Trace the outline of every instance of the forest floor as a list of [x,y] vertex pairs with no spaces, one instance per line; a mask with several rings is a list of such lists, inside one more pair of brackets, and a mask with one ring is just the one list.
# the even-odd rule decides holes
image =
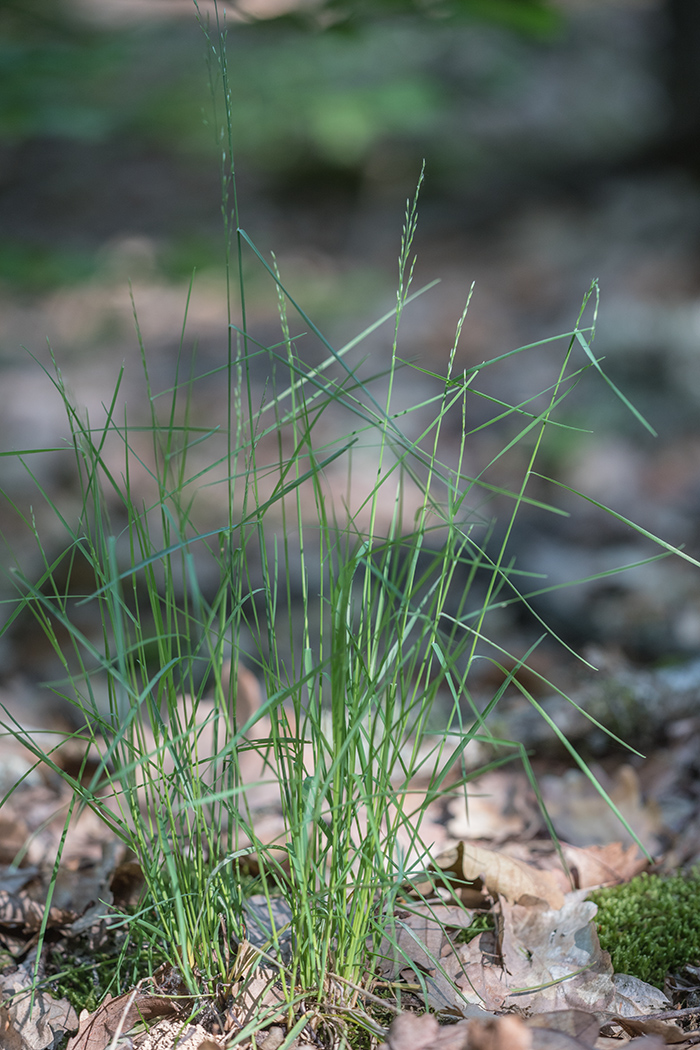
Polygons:
[[[641,176],[611,176],[588,195],[562,195],[556,202],[518,202],[487,232],[464,231],[436,208],[417,244],[416,287],[438,276],[442,283],[407,309],[400,350],[403,357],[438,372],[445,368],[456,325],[473,280],[477,282],[454,366],[459,371],[512,348],[571,330],[592,277],[599,277],[602,294],[596,345],[609,373],[659,432],[653,440],[621,407],[602,381],[575,395],[575,415],[594,433],[561,447],[549,468],[557,477],[694,557],[700,557],[700,322],[700,194],[681,173],[660,172]],[[611,1047],[637,1042],[643,1048],[697,1043],[698,966],[671,976],[664,994],[614,984],[611,967],[595,944],[581,959],[577,978],[551,985],[552,912],[571,937],[592,922],[585,893],[591,886],[627,881],[650,864],[585,776],[512,687],[499,711],[498,734],[527,747],[562,851],[553,848],[531,785],[520,769],[491,770],[449,801],[426,802],[423,828],[436,868],[479,884],[475,892],[500,910],[502,968],[487,965],[488,943],[457,944],[452,915],[412,917],[405,949],[422,973],[431,970],[420,944],[443,960],[448,982],[433,971],[429,996],[416,996],[407,969],[386,974],[409,985],[405,1005],[423,1005],[461,1024],[438,1029],[432,1020],[398,1019],[385,1038],[391,1050]],[[686,872],[700,861],[700,570],[672,557],[541,598],[534,610],[570,649],[550,640],[538,648],[525,684],[584,756],[662,873]],[[129,275],[155,388],[168,388],[181,330],[187,288],[159,278],[149,238],[129,237],[106,248],[104,271],[87,284],[25,299],[1,294],[0,340],[4,349],[0,405],[2,450],[54,447],[66,439],[65,410],[50,383],[20,344],[48,364],[44,341],[48,334],[66,382],[92,419],[99,419],[123,360],[127,365],[119,403],[136,419],[147,410],[127,279]],[[0,922],[4,1000],[31,984],[33,944],[44,913],[45,895],[70,801],[64,784],[6,734],[0,738]],[[332,255],[313,239],[314,219],[301,214],[280,224],[279,265],[295,294],[312,296],[332,341],[343,341],[392,304],[394,277],[384,266],[395,254],[396,229],[376,219],[381,203],[367,198],[352,217],[359,239],[376,230],[369,257]],[[67,954],[78,937],[96,945],[107,905],[129,907],[140,893],[139,870],[98,818],[88,809],[73,823],[64,844],[49,922],[53,947]],[[568,517],[523,514],[508,547],[517,564],[560,584],[648,558],[651,548],[638,532],[571,497]],[[68,1002],[43,997],[30,1015],[26,996],[0,1007],[0,1043],[9,1050],[44,1050],[71,1032],[70,1050],[97,1050],[128,1045],[127,1028],[140,1013],[155,1020],[164,1000],[165,983],[88,1011],[80,1023]],[[2,635],[0,698],[6,716],[37,736],[75,731],[75,713],[40,684],[57,676],[56,662],[35,623],[22,617]],[[32,514],[52,554],[61,546],[54,513],[36,501],[36,479],[68,514],[80,504],[73,478],[54,453],[32,458],[33,481],[15,458],[2,458],[2,489],[18,507]],[[221,282],[205,275],[196,285],[188,316],[188,340],[197,342],[201,372],[220,360],[227,317]],[[492,395],[515,404],[525,388],[545,387],[549,349],[531,354],[527,372],[503,366],[488,379]],[[192,1050],[231,1043],[253,1001],[241,999],[202,1018],[206,1027],[190,1031]],[[31,576],[41,569],[35,545],[8,502],[0,511],[0,525],[10,552]],[[531,618],[506,611],[492,625],[498,639],[516,658],[530,647],[536,627]],[[283,830],[273,785],[249,791],[260,839],[273,842]],[[553,682],[639,753],[626,752],[543,687],[539,675]],[[278,328],[274,306],[254,296],[249,320],[257,338],[271,343]],[[225,398],[212,380],[200,384],[192,410],[208,420],[224,415]],[[397,374],[395,402],[412,403],[434,390],[407,369]],[[381,330],[357,351],[378,372],[388,359],[392,333]],[[523,997],[522,951],[538,953],[540,991]],[[492,438],[475,436],[466,456],[475,467],[493,452]],[[241,672],[249,710],[262,701],[261,685],[250,671]],[[222,512],[215,495],[202,495],[202,528]],[[485,672],[474,684],[475,695],[486,700],[501,683]],[[58,754],[65,770],[76,771],[82,757],[68,744]],[[162,1047],[184,1021],[178,1014],[161,1044],[141,1034],[132,1045]],[[280,1028],[255,1045],[273,1048],[284,1038]],[[267,377],[263,368],[253,379],[262,398]],[[562,1029],[542,1034],[556,1010]],[[306,353],[315,361],[321,349],[309,339]],[[316,1045],[305,1031],[294,1046]],[[313,232],[305,243],[297,235],[305,224]]]

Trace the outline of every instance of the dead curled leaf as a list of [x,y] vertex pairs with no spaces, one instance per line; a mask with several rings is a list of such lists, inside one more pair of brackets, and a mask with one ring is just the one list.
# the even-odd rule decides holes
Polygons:
[[[546,806],[558,836],[564,841],[575,846],[587,846],[621,841],[625,845],[632,845],[634,840],[589,778],[577,769],[570,769],[562,776],[542,776],[540,783]],[[664,833],[664,826],[658,805],[643,798],[638,774],[630,765],[621,765],[611,777],[602,770],[594,769],[596,780],[603,786],[618,809],[650,853],[655,854]]]
[[[464,889],[477,888],[480,881],[492,897],[501,897],[511,903],[545,902],[553,909],[560,909],[564,902],[564,896],[553,875],[500,852],[466,842],[459,842],[455,847],[440,854],[431,867],[437,873],[443,873],[449,882],[461,885],[460,897],[465,904],[472,904],[472,897],[465,898]],[[433,888],[433,880],[427,880],[415,888],[423,896]]]
[[481,1019],[473,1019],[467,1023],[467,1041],[464,1047],[470,1050],[532,1050],[533,1045],[532,1034],[520,1018],[513,1016],[505,1016]]
[[[430,1050],[440,1045],[440,1050],[460,1050],[464,1045],[464,1022],[442,1029],[434,1015],[430,1014],[419,1015],[404,1013],[396,1017],[387,1031],[386,1043],[380,1044],[379,1050]],[[449,1042],[445,1041],[439,1042],[441,1035],[454,1038]]]
[[[462,944],[455,944],[437,923],[431,923],[422,915],[411,924],[397,924],[397,936],[390,942],[383,959],[382,974],[391,980],[402,979],[423,998],[426,1007],[472,1018],[512,1009],[549,1013],[560,1009],[631,1016],[654,1012],[667,1003],[659,991],[637,980],[613,974],[609,955],[601,950],[594,921],[596,906],[586,899],[586,889],[567,894],[562,908],[549,908],[542,900],[524,905],[501,899],[494,911],[498,920],[497,936],[489,930]],[[568,1040],[580,1038],[570,1033]]]
[[612,979],[614,990],[614,998],[610,1008],[614,1014],[628,1018],[657,1014],[670,1008],[671,1003],[661,990],[642,981],[638,978],[624,973],[615,973]]
[[106,1050],[118,1029],[125,1035],[138,1021],[147,1021],[157,1017],[177,1014],[179,1010],[178,1004],[170,998],[130,992],[114,998],[108,997],[96,1011],[89,1015],[81,1015],[79,1031],[68,1043],[66,1050]]
[[594,924],[595,905],[583,899],[585,890],[566,895],[564,907],[557,909],[500,902],[501,919],[500,960],[490,960],[481,956],[479,944],[473,941],[461,948],[457,956],[445,968],[467,999],[478,1002],[487,1010],[499,1010],[508,1008],[531,1009],[540,1012],[572,1008],[594,1011],[610,1009],[614,994],[610,959],[600,948]]
[[648,860],[641,855],[635,843],[626,847],[618,841],[601,846],[576,847],[562,844],[563,853],[577,888],[589,887],[627,882],[649,866]]
[[256,966],[250,975],[234,984],[232,988],[233,1003],[227,1009],[225,1025],[226,1031],[241,1029],[252,1022],[262,1007],[268,1018],[284,1015],[286,1002],[279,978],[279,973],[270,967]]

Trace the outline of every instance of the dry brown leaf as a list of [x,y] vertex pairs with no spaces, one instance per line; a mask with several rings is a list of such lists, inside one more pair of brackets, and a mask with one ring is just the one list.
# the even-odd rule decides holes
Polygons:
[[613,842],[605,845],[591,846],[583,848],[562,844],[563,853],[575,882],[577,888],[623,883],[628,881],[648,867],[648,861],[640,855],[639,849],[634,843],[626,847],[620,842]]
[[532,1050],[591,1050],[597,1043],[600,1027],[597,1016],[580,1010],[561,1010],[529,1017],[525,1022],[532,1031]]
[[616,973],[613,977],[613,985],[616,993],[610,1011],[620,1016],[631,1018],[641,1015],[657,1013],[669,1009],[672,1005],[662,991],[655,987],[647,984],[636,977],[621,973]]
[[4,815],[0,820],[0,863],[4,865],[12,865],[15,858],[29,837],[29,830],[26,824],[17,814],[10,817]]
[[220,1050],[224,1044],[209,1033],[199,1024],[184,1023],[180,1020],[162,1020],[154,1025],[147,1034],[143,1041],[139,1041],[139,1050]]
[[[442,872],[454,874],[459,881],[474,885],[481,881],[492,896],[501,897],[512,903],[526,903],[532,901],[543,901],[556,910],[564,904],[564,896],[552,874],[497,851],[470,843],[460,842],[453,848],[439,855],[434,862],[434,867]],[[424,891],[429,884],[421,884],[419,889]]]
[[439,1050],[468,1050],[466,1022],[460,1022],[456,1025],[442,1028],[433,1014],[416,1015],[404,1012],[394,1019],[387,1033],[386,1041],[380,1048],[386,1050]]
[[534,796],[524,775],[497,770],[480,777],[470,782],[467,796],[462,795],[449,801],[448,810],[450,817],[447,823],[447,830],[453,839],[488,839],[495,845],[504,840],[516,836],[521,837],[531,826],[541,824],[541,817],[537,808],[533,803]]
[[453,1025],[440,1026],[434,1015],[426,1014],[421,1016],[405,1013],[395,1019],[388,1030],[384,1050],[533,1050],[532,1034],[520,1018],[513,1016],[500,1017],[487,1016],[459,1022]]
[[[15,894],[24,889],[27,884],[39,876],[40,872],[39,868],[35,866],[31,866],[20,868],[16,868],[12,866],[8,866],[0,869],[0,891]],[[0,841],[3,833],[3,822],[0,818]]]
[[673,1044],[684,1043],[687,1039],[687,1035],[676,1024],[654,1018],[646,1019],[616,1017],[612,1019],[630,1036],[654,1035],[662,1038],[665,1044]]
[[[426,1006],[436,1011],[451,1011],[467,1018],[512,1009],[550,1013],[559,1009],[630,1016],[654,1013],[668,1005],[662,993],[641,981],[613,973],[609,955],[601,950],[594,921],[597,906],[586,898],[587,888],[567,894],[560,908],[549,907],[531,892],[543,873],[519,862],[503,866],[497,875],[508,892],[532,903],[510,904],[503,893],[495,911],[498,922],[497,931],[487,931],[455,949],[441,926],[423,912],[409,920],[405,917],[396,937],[404,962],[386,938],[384,974],[405,981],[410,990],[422,996]],[[471,858],[472,870],[487,871],[494,852],[479,848]],[[438,860],[462,871],[469,869],[464,857],[468,850],[463,849]],[[558,1044],[572,1046],[571,1040],[582,1041],[578,1032],[563,1032]],[[538,1035],[541,1043],[551,1038]],[[539,893],[550,892],[547,885]]]
[[281,1046],[285,1039],[286,1035],[285,1029],[278,1025],[272,1025],[267,1030],[256,1036],[257,1043],[260,1050],[277,1050]]
[[[78,1019],[71,1005],[66,999],[56,1000],[46,992],[35,991],[32,999],[33,973],[22,966],[12,973],[0,976],[0,988],[3,998],[9,1001],[3,1005],[0,1024],[6,1028],[7,1038],[1,1047],[17,1045],[22,1050],[43,1050],[54,1045],[69,1031],[74,1031],[78,1026]],[[20,1036],[20,1043],[16,1044],[13,1032]]]
[[396,923],[397,945],[398,949],[403,952],[417,965],[422,969],[432,969],[443,954],[443,947],[446,943],[446,935],[440,924],[427,915],[415,914],[406,914]]
[[[407,956],[416,960],[415,969],[405,964],[399,975],[425,997],[426,1006],[439,1011],[452,1010],[467,1015],[476,1011],[499,1011],[508,1007],[529,1008],[543,1011],[574,1006],[587,1007],[594,1003],[598,1009],[612,1009],[614,991],[609,957],[601,954],[591,920],[596,908],[589,902],[581,909],[581,902],[570,895],[564,909],[554,910],[544,907],[501,904],[501,946],[491,930],[432,961],[417,943],[402,942]],[[589,972],[597,963],[604,967],[605,978],[600,987],[600,974]],[[586,987],[586,997],[571,997],[582,982]],[[588,952],[582,946],[587,936],[592,940]],[[584,975],[575,976],[580,969]]]
[[416,902],[408,910],[399,909],[398,915],[414,915],[418,917],[427,917],[446,929],[458,930],[467,928],[472,924],[477,914],[483,914],[483,910],[470,909],[458,904],[447,904],[439,899]]
[[106,1050],[117,1031],[121,1029],[122,1034],[127,1034],[136,1023],[165,1015],[172,1015],[179,1012],[179,1007],[172,999],[140,993],[130,992],[114,998],[108,997],[96,1011],[89,1015],[81,1015],[78,1034],[69,1041],[66,1050]]
[[439,1024],[435,1016],[431,1014],[417,1015],[406,1013],[402,1013],[393,1020],[388,1030],[385,1043],[381,1044],[379,1050],[422,1050],[431,1044],[439,1033]]
[[513,1016],[474,1019],[468,1022],[468,1050],[532,1050],[532,1034],[520,1018]]
[[[445,931],[463,929],[473,922],[473,913],[457,905],[446,905],[441,902],[426,902],[417,905],[409,911],[402,909],[396,913],[397,922],[391,934],[383,939],[380,946],[378,972],[391,981],[402,976],[411,983],[416,979],[408,959],[421,970],[421,975],[429,990],[428,1000],[434,1009],[453,1009],[454,991],[452,984],[441,972],[441,959],[453,953],[453,943]],[[462,1009],[464,1016],[482,1011]]]
[[128,860],[118,865],[113,871],[110,882],[109,887],[113,897],[113,903],[115,908],[121,909],[137,905],[141,898],[145,880],[140,864],[136,861]]
[[20,1034],[14,1026],[10,1017],[8,1008],[3,1005],[0,1008],[0,1046],[5,1050],[24,1050],[24,1046],[22,1038]]
[[530,865],[492,850],[465,844],[463,854],[463,871],[466,879],[474,878],[477,870],[482,877],[489,893],[497,895],[512,903],[524,903],[536,900],[545,901],[551,908],[558,909],[564,905],[564,896],[550,873],[539,870]]
[[539,1028],[531,1028],[532,1044],[532,1050],[593,1050],[594,1043],[585,1042],[577,1038],[555,1029]]
[[504,974],[502,982],[508,989],[506,997],[512,1005],[544,1012],[570,1008],[589,1010],[605,1009],[612,997],[612,968],[609,957],[601,951],[593,919],[596,912],[595,904],[582,898],[585,891],[578,891],[568,895],[563,906],[559,909],[501,903],[503,926],[501,945]]
[[[5,891],[0,891],[0,925],[20,929],[28,933],[33,933],[39,930],[44,916],[45,908],[43,904],[36,901],[23,892],[17,893],[9,893]],[[66,926],[77,920],[77,913],[53,907],[49,911],[48,927]]]
[[379,971],[382,975],[392,978],[405,966],[407,958],[423,969],[431,970],[446,951],[452,948],[445,931],[449,929],[463,929],[471,925],[475,913],[458,905],[446,905],[442,901],[418,903],[410,910],[398,909],[395,914],[395,926],[390,936],[385,937],[380,945],[379,954],[381,961]]
[[286,1002],[280,983],[278,971],[270,967],[258,966],[259,954],[246,942],[241,942],[234,965],[241,970],[243,976],[233,984],[231,991],[233,1002],[227,1011],[225,1026],[226,1030],[243,1028],[255,1018],[263,1008],[267,1024],[271,1023],[275,1016],[284,1013]]
[[[437,1010],[456,1010],[465,1014],[469,1008],[490,1012],[513,1008],[549,1012],[553,1010],[574,1008],[590,1011],[615,1011],[617,998],[609,957],[600,950],[594,924],[595,904],[582,900],[585,890],[567,895],[563,909],[550,909],[542,904],[535,906],[511,905],[503,900],[500,905],[500,947],[492,931],[482,934],[439,960],[439,964],[419,974],[427,989],[427,1005]],[[404,967],[401,976],[419,988],[418,973]]]
[[599,1037],[595,1044],[595,1050],[665,1050],[666,1045],[661,1037],[650,1035],[633,1038],[628,1041],[623,1037]]
[[567,1035],[588,1045],[593,1045],[599,1034],[600,1024],[596,1016],[586,1011],[570,1009],[568,1010],[558,1010],[532,1016],[527,1019],[526,1023],[531,1027],[539,1030],[548,1029]]
[[[585,774],[579,770],[571,769],[563,777],[544,776],[539,780],[547,809],[559,838],[570,844],[584,847],[620,841],[626,845],[634,844],[632,838]],[[596,777],[646,848],[653,854],[657,852],[664,830],[658,806],[643,800],[637,773],[630,765],[622,765],[611,778],[604,771],[595,770]]]

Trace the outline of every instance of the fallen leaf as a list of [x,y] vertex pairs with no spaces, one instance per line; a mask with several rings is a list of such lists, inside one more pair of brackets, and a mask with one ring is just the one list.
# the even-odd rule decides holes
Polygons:
[[[32,1003],[33,973],[22,966],[13,972],[0,977],[0,988],[3,998],[10,1001],[3,1005],[0,1023],[6,1029],[7,1037],[2,1044],[3,1049],[17,1046],[24,1050],[43,1050],[56,1044],[69,1031],[74,1031],[78,1026],[78,1018],[67,999],[57,1000],[47,993],[39,990],[34,990]],[[21,1038],[18,1045],[14,1039],[16,1033]]]
[[586,1011],[570,1009],[566,1010],[557,1010],[532,1016],[527,1019],[528,1026],[539,1029],[550,1029],[574,1038],[586,1044],[593,1045],[599,1034],[600,1025],[596,1016]]
[[582,1041],[555,1029],[531,1028],[532,1045],[531,1050],[593,1050],[594,1044]]
[[447,905],[438,900],[418,903],[412,909],[397,909],[394,916],[395,921],[391,933],[382,940],[378,953],[380,960],[378,972],[386,977],[393,978],[406,964],[406,958],[422,968],[432,969],[446,950],[452,950],[447,931],[467,928],[473,923],[475,912],[457,905]]
[[[15,893],[0,891],[0,925],[21,929],[28,933],[33,933],[39,930],[44,916],[45,906],[41,903],[34,900],[23,892]],[[77,919],[77,913],[57,908],[51,907],[49,912],[48,923],[49,927],[67,926]]]
[[687,1035],[677,1025],[654,1018],[646,1019],[617,1017],[613,1018],[624,1032],[631,1036],[652,1035],[659,1036],[667,1044],[677,1044],[687,1041]]
[[224,1044],[211,1035],[202,1025],[184,1023],[180,1020],[162,1020],[155,1024],[150,1030],[143,1041],[139,1041],[139,1050],[220,1050]]
[[[500,852],[470,843],[460,842],[453,848],[440,854],[434,862],[433,867],[447,876],[451,874],[456,877],[457,884],[461,883],[474,889],[481,880],[491,896],[500,897],[511,903],[535,901],[543,901],[556,910],[564,904],[564,896],[553,875]],[[427,881],[416,888],[423,896],[433,884]],[[446,882],[454,888],[455,878]],[[460,892],[463,903],[467,904],[464,895]]]
[[642,1014],[660,1012],[670,1008],[671,1004],[662,991],[630,975],[618,973],[613,976],[613,984],[615,991],[615,998],[611,1008],[613,1012],[621,1016],[632,1017]]
[[121,863],[113,871],[110,882],[109,887],[113,897],[114,908],[121,909],[137,905],[142,897],[145,880],[143,872],[139,863],[135,861],[128,860]]
[[278,970],[269,966],[261,966],[259,952],[246,940],[239,945],[232,969],[233,982],[231,986],[232,1003],[228,1008],[224,1027],[226,1031],[242,1029],[259,1015],[263,1007],[268,1024],[272,1023],[275,1016],[284,1014],[287,1007],[283,990],[280,983]]
[[447,823],[447,831],[453,839],[488,839],[495,844],[516,836],[521,837],[533,824],[539,826],[541,819],[538,808],[533,803],[534,796],[524,775],[504,772],[499,770],[480,777],[470,782],[468,794],[450,800],[447,807],[450,817]]
[[575,881],[576,888],[581,888],[605,885],[612,885],[627,882],[649,866],[647,859],[641,856],[635,843],[625,847],[621,842],[616,841],[603,845],[594,845],[583,848],[562,843],[563,854]]
[[23,1041],[19,1032],[14,1026],[7,1006],[3,1005],[0,1008],[0,1046],[5,1050],[23,1050]]
[[117,1031],[121,1028],[122,1034],[127,1034],[136,1023],[165,1015],[179,1013],[179,1007],[172,999],[140,993],[130,992],[114,998],[108,997],[96,1011],[89,1015],[81,1015],[79,1031],[68,1043],[66,1050],[106,1050]]
[[[558,837],[569,844],[580,846],[600,845],[620,841],[626,846],[635,842],[587,776],[579,770],[571,769],[562,776],[544,776],[539,780],[545,803]],[[645,847],[653,854],[657,852],[664,830],[658,805],[643,800],[637,774],[631,766],[623,765],[610,777],[602,770],[595,770],[596,778],[604,788]]]
[[455,1026],[441,1027],[433,1014],[416,1015],[404,1012],[394,1019],[387,1032],[386,1042],[380,1046],[380,1050],[437,1050],[467,1050],[467,1039],[466,1022],[459,1022]]
[[[437,1011],[446,1011],[472,1017],[512,1009],[550,1013],[556,1010],[570,1010],[631,1016],[658,1011],[667,1002],[659,991],[639,981],[613,974],[609,955],[601,950],[594,921],[597,906],[585,899],[586,889],[567,894],[562,909],[550,909],[542,902],[528,905],[514,904],[501,900],[495,912],[498,919],[498,936],[489,930],[453,950],[442,948],[439,959],[419,946],[415,929],[411,936],[416,943],[404,951],[415,963],[401,967],[399,975],[416,994],[422,995],[426,1006]],[[571,1039],[580,1039],[577,1033],[567,1033]]]
[[277,1050],[285,1040],[286,1036],[285,1029],[278,1025],[272,1025],[265,1031],[256,1036],[257,1045],[262,1050]]
[[[29,835],[29,830],[26,824],[17,814],[10,817],[4,815],[0,820],[0,863],[10,866],[21,849],[26,842]],[[5,790],[10,788],[12,781],[7,786]]]
[[474,1019],[468,1022],[468,1041],[465,1045],[470,1050],[531,1050],[533,1044],[531,1032],[520,1018],[513,1016]]
[[387,1033],[386,1042],[379,1048],[385,1050],[533,1050],[532,1033],[520,1018],[513,1016],[498,1017],[490,1016],[457,1022],[453,1025],[439,1025],[434,1015],[426,1014],[421,1016],[405,1013],[398,1016],[392,1023]]
[[[40,868],[34,866],[30,866],[22,868],[17,868],[12,865],[8,865],[0,870],[0,891],[7,892],[11,894],[16,893],[24,888],[26,884],[39,875]],[[4,823],[0,818],[0,841],[3,841]]]
[[593,919],[597,909],[593,903],[582,899],[586,891],[577,891],[567,895],[563,906],[558,909],[501,902],[501,965],[489,965],[487,960],[475,967],[472,963],[463,979],[454,971],[460,987],[471,986],[481,992],[483,1006],[489,1011],[511,1007],[547,1012],[560,1009],[606,1010],[613,999],[612,971],[609,956],[601,951]]

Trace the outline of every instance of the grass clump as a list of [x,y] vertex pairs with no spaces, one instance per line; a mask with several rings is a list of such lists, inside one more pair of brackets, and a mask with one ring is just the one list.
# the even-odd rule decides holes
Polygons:
[[[406,203],[395,308],[345,346],[336,350],[286,288],[274,260],[264,257],[240,223],[233,165],[233,126],[224,34],[206,36],[225,106],[221,120],[229,318],[218,362],[200,374],[196,353],[187,359],[185,324],[171,386],[154,390],[145,346],[139,341],[149,416],[134,423],[121,403],[122,369],[100,420],[87,419],[73,400],[55,361],[45,372],[66,409],[67,442],[53,453],[71,457],[81,505],[63,509],[38,481],[29,452],[16,454],[63,532],[64,548],[50,555],[36,513],[16,507],[33,539],[41,568],[37,580],[18,563],[12,576],[18,594],[7,627],[24,610],[36,617],[64,671],[49,687],[75,709],[86,751],[85,769],[69,775],[29,730],[8,718],[5,728],[68,783],[74,795],[67,819],[89,806],[137,857],[145,879],[146,895],[128,924],[131,944],[156,944],[194,998],[247,983],[242,959],[276,961],[283,1003],[265,1022],[285,1017],[290,1037],[324,1002],[358,1011],[358,988],[373,969],[405,884],[424,878],[432,847],[421,827],[429,802],[463,791],[478,773],[464,758],[473,741],[486,750],[485,769],[516,759],[538,789],[521,742],[493,737],[489,719],[511,684],[547,718],[516,673],[547,634],[545,626],[526,654],[509,654],[490,632],[493,613],[543,591],[543,582],[513,565],[508,544],[523,507],[560,515],[556,484],[535,469],[553,431],[573,431],[560,412],[563,401],[585,374],[603,374],[591,345],[595,319],[583,324],[588,295],[573,330],[459,372],[455,361],[466,305],[440,373],[415,366],[416,396],[408,406],[397,396],[400,332],[412,291],[417,198]],[[258,342],[248,320],[245,276],[253,266],[268,279],[279,320],[279,341]],[[480,373],[507,360],[520,367],[518,403],[510,404],[481,390]],[[254,865],[269,937],[262,948],[246,949],[251,907],[244,871]],[[273,842],[260,833],[254,793],[262,784],[271,789],[284,826]],[[390,327],[387,356],[375,374],[351,355],[383,323]],[[472,694],[473,671],[484,660],[503,670],[503,683],[486,701]],[[247,661],[262,686],[262,703],[251,709],[239,704],[238,675]],[[544,388],[528,388],[528,355],[551,349],[551,373]],[[481,463],[472,446],[477,434],[491,427],[496,436]],[[574,760],[594,779],[556,724],[549,723]],[[201,383],[208,399],[206,416],[195,411]],[[77,595],[69,583],[87,563],[88,571]],[[487,546],[498,513],[499,542]],[[661,556],[679,552],[639,529],[663,548]],[[480,407],[474,423],[466,399]],[[265,384],[253,381],[264,364]],[[317,342],[308,356],[308,332]]]
[[597,890],[590,898],[599,906],[596,919],[601,947],[610,953],[614,971],[629,974],[662,989],[666,976],[700,960],[700,870],[696,869],[689,875],[661,876],[642,873],[626,884]]

